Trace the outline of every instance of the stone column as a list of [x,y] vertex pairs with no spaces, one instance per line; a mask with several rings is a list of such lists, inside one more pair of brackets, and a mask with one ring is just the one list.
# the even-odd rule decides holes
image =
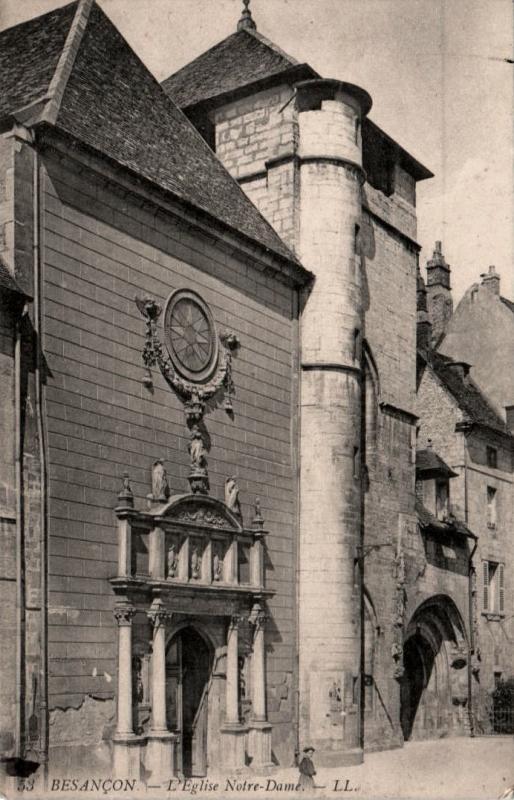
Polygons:
[[238,629],[241,621],[241,617],[234,615],[230,620],[227,638],[226,682],[226,721],[232,724],[239,723],[239,680],[238,657]]
[[250,618],[254,626],[252,662],[252,718],[249,725],[248,747],[252,768],[260,772],[265,771],[272,766],[271,751],[271,734],[272,726],[267,722],[266,703],[265,636],[265,623],[267,619],[259,604],[255,604]]
[[253,653],[252,656],[252,691],[253,719],[261,721],[266,720],[266,697],[265,674],[265,649],[264,628],[267,617],[259,607],[256,611],[254,619]]
[[114,615],[118,624],[118,676],[117,699],[117,719],[116,730],[113,740],[113,774],[117,777],[134,777],[139,779],[140,769],[140,740],[133,733],[132,687],[132,619],[135,614],[135,608],[127,602],[117,604],[114,610]]
[[165,640],[166,634],[166,622],[170,616],[164,607],[161,598],[153,600],[148,616],[153,626],[153,640],[151,666],[152,694],[152,732],[167,731],[166,714],[166,644]]
[[239,717],[239,679],[238,656],[238,628],[243,619],[238,615],[233,615],[230,620],[227,636],[226,681],[226,704],[225,723],[220,730],[221,736],[221,754],[222,766],[228,770],[235,771],[245,769],[245,735],[247,730],[241,723]]
[[168,777],[175,774],[175,747],[177,739],[176,735],[168,731],[166,715],[166,624],[171,616],[164,606],[160,597],[156,597],[153,601],[149,611],[148,616],[153,627],[153,632],[151,666],[151,686],[152,690],[151,709],[151,729],[147,737],[146,766],[152,773],[152,780],[163,781]]
[[135,614],[135,608],[127,604],[121,604],[114,608],[114,615],[118,624],[118,693],[116,734],[133,735],[132,692],[132,619]]

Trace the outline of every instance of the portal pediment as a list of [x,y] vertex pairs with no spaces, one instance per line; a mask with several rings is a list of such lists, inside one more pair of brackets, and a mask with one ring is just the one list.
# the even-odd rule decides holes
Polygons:
[[191,494],[174,496],[167,502],[151,509],[150,515],[159,519],[181,524],[192,525],[205,528],[228,529],[240,534],[243,530],[242,524],[223,502],[209,496]]

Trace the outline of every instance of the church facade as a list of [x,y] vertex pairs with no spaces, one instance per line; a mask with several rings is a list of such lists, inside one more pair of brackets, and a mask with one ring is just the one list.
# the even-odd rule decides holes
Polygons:
[[468,733],[472,727],[473,681],[478,682],[472,577],[477,534],[437,498],[458,478],[448,454],[418,443],[417,342],[425,311],[420,305],[416,232],[416,183],[432,174],[368,118],[372,98],[359,86],[320,77],[309,65],[298,63],[258,33],[246,3],[237,31],[159,86],[94,0],[81,0],[0,34],[0,57],[8,79],[0,110],[2,355],[2,429],[8,455],[1,466],[2,630],[14,647],[2,650],[1,747],[8,757],[33,757],[54,774],[83,768],[138,779],[249,769],[259,772],[291,763],[306,743],[316,748],[319,765],[359,763],[365,749],[399,746],[408,738]]

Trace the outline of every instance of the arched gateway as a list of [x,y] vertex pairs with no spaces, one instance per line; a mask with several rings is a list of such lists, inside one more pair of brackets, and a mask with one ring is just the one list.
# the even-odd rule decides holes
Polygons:
[[401,683],[401,701],[400,715],[404,740],[433,738],[450,734],[465,734],[468,730],[468,662],[469,654],[466,631],[462,618],[453,600],[445,595],[438,595],[424,602],[413,615],[407,628],[404,644],[404,673]]

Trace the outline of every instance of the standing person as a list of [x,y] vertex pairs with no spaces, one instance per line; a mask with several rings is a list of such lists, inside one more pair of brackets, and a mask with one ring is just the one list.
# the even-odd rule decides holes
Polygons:
[[315,751],[314,747],[310,746],[303,749],[303,757],[299,765],[300,778],[299,779],[299,785],[302,791],[315,788],[315,784],[313,776],[317,774],[312,759],[312,755]]

